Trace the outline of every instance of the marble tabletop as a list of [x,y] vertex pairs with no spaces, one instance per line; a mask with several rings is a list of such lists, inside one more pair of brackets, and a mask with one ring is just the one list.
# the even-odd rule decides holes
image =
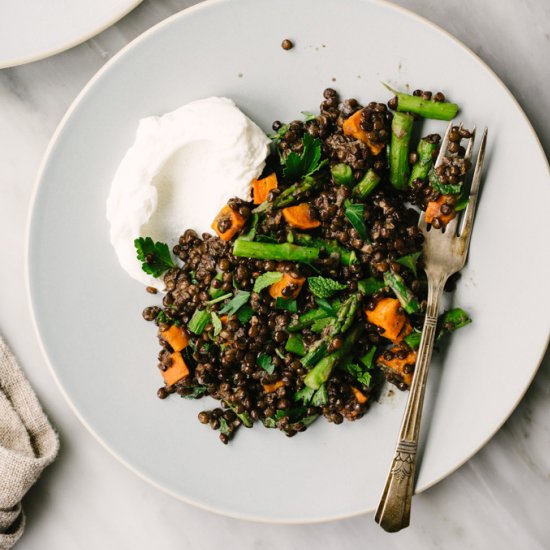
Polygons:
[[[550,406],[550,353],[546,357],[533,383],[517,409],[487,446],[450,477],[415,498],[411,528],[394,535],[385,534],[374,522],[372,515],[318,525],[292,526],[252,523],[222,517],[179,502],[142,481],[113,458],[86,430],[70,410],[44,363],[31,324],[24,283],[25,226],[32,186],[41,157],[54,130],[69,105],[89,78],[126,43],[166,17],[197,2],[192,0],[147,0],[113,27],[81,45],[49,59],[0,72],[0,243],[2,256],[0,274],[0,329],[18,357],[62,439],[61,454],[23,501],[28,518],[27,530],[17,547],[25,550],[121,549],[180,548],[202,550],[222,548],[245,550],[388,548],[393,549],[550,549]],[[550,112],[550,3],[546,0],[464,0],[455,3],[436,0],[396,0],[398,4],[424,16],[451,32],[477,53],[497,72],[520,102],[537,131],[547,155],[550,151],[550,118],[542,114]]]

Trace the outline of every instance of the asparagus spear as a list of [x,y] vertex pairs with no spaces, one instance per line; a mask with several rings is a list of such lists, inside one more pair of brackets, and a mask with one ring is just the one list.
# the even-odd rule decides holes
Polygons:
[[388,271],[384,273],[384,280],[387,286],[389,286],[398,298],[404,310],[408,313],[415,313],[419,311],[420,307],[416,298],[409,288],[407,288],[403,279],[400,275]]
[[349,250],[341,245],[335,240],[326,240],[313,237],[309,235],[298,233],[294,235],[297,243],[301,245],[310,246],[321,249],[322,250],[329,254],[336,253],[340,254],[340,262],[342,265],[349,266],[357,262],[357,257],[355,251]]
[[358,281],[358,289],[365,295],[371,295],[385,287],[386,285],[385,283],[377,279],[372,277]]
[[300,356],[304,356],[306,354],[302,336],[298,334],[291,334],[288,339],[285,346],[285,350]]
[[344,356],[348,354],[352,347],[360,332],[360,327],[357,327],[347,335],[341,348],[320,360],[308,373],[304,378],[304,382],[307,387],[317,390],[320,386],[328,380],[335,366]]
[[391,145],[389,159],[390,181],[395,188],[402,190],[406,188],[408,181],[409,169],[408,154],[409,145],[413,123],[413,118],[411,114],[398,112],[393,115],[392,126]]
[[279,244],[249,241],[238,239],[234,242],[233,251],[234,256],[267,260],[288,261],[293,261],[305,263],[310,263],[318,258],[320,251],[318,248],[312,247],[299,246],[288,243]]
[[353,176],[353,172],[350,166],[344,163],[340,163],[332,166],[331,171],[332,177],[335,183],[339,185],[345,185],[347,186],[352,184],[354,180]]
[[336,316],[326,328],[324,336],[314,344],[305,356],[301,360],[303,366],[307,368],[319,361],[325,354],[332,339],[338,334],[346,332],[351,325],[355,317],[359,302],[358,295],[352,295],[342,303],[337,312]]
[[452,120],[456,115],[459,108],[457,104],[448,102],[437,102],[432,99],[427,100],[420,97],[398,92],[386,84],[383,85],[397,97],[397,111],[413,113],[417,114],[425,118],[441,120]]
[[297,201],[305,193],[319,186],[323,181],[321,177],[317,176],[306,176],[300,181],[290,186],[282,192],[271,202],[266,200],[253,210],[254,213],[258,213],[263,212],[271,208],[283,208]]
[[369,169],[362,179],[359,181],[353,189],[353,194],[361,199],[365,198],[372,193],[379,183],[381,178],[373,169]]
[[309,311],[302,315],[298,318],[298,322],[292,324],[288,326],[287,330],[290,332],[295,332],[299,331],[308,326],[313,324],[317,320],[326,318],[329,316],[327,312],[321,308],[317,308]]
[[[447,334],[449,334],[471,323],[472,321],[468,314],[460,308],[453,308],[440,315],[438,319],[438,331],[436,337],[436,342],[438,342]],[[422,333],[419,331],[414,331],[405,337],[404,340],[411,349],[418,349]]]
[[433,163],[433,157],[435,152],[438,147],[438,143],[430,141],[428,138],[422,138],[419,142],[417,149],[418,157],[417,162],[413,165],[409,179],[409,185],[410,187],[415,179],[424,179],[428,177],[428,174]]

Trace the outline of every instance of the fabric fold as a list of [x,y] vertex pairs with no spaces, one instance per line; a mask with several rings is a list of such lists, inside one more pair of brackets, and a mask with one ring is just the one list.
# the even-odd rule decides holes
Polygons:
[[42,409],[35,394],[2,337],[0,337],[0,550],[7,550],[15,544],[23,532],[25,519],[21,505],[21,500],[40,475],[45,467],[55,459],[59,448],[59,440]]

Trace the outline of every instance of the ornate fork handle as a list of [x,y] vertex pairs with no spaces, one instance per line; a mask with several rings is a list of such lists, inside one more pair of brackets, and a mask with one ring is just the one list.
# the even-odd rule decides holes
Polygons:
[[450,274],[441,272],[433,274],[428,273],[428,293],[427,308],[422,335],[419,347],[415,371],[394,456],[381,500],[376,513],[375,519],[386,531],[395,532],[409,525],[411,502],[414,490],[414,484],[417,448],[427,376],[429,366],[436,334],[436,327],[439,310],[439,304],[445,282]]

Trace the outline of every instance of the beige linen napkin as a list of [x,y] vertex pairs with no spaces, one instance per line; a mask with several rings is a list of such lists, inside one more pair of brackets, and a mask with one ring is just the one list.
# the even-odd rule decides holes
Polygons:
[[42,410],[37,398],[16,362],[14,357],[0,335],[0,550],[8,550],[17,542],[24,529],[25,519],[21,506],[21,499],[38,478],[44,468],[54,460],[59,447],[58,438]]

